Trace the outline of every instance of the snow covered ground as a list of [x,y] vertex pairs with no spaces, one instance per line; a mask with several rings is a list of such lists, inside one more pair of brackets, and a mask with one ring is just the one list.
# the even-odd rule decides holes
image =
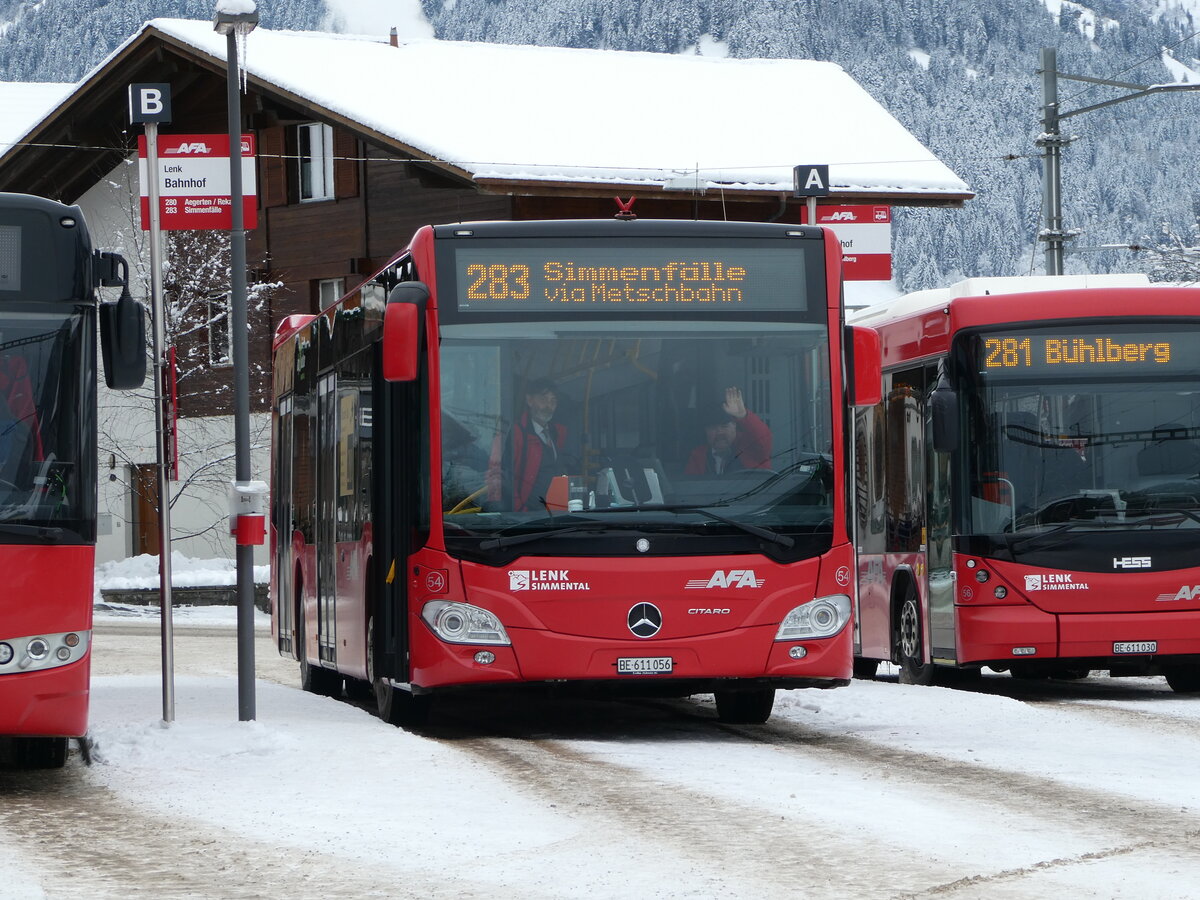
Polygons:
[[94,651],[92,730],[99,758],[90,769],[74,757],[61,773],[0,773],[0,897],[497,897],[820,897],[1041,898],[1046,896],[1172,898],[1200,895],[1200,783],[1192,767],[1200,749],[1200,699],[1172,694],[1160,678],[1025,683],[995,675],[973,689],[922,688],[878,680],[837,690],[783,692],[766,726],[719,726],[710,699],[618,703],[503,696],[446,704],[430,729],[421,735],[391,728],[357,705],[300,692],[294,661],[280,659],[270,646],[265,616],[258,622],[256,721],[238,723],[234,610],[176,609],[176,721],[163,726],[155,610],[98,610]]

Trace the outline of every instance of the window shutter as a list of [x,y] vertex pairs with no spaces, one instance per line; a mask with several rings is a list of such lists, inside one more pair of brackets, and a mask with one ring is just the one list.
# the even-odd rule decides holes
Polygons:
[[353,135],[339,128],[334,129],[334,183],[335,197],[339,199],[358,196],[359,191],[359,165],[357,157],[360,155],[358,141]]
[[284,157],[285,153],[285,130],[283,126],[262,129],[258,132],[259,146],[260,200],[261,208],[281,206],[287,204],[287,161]]

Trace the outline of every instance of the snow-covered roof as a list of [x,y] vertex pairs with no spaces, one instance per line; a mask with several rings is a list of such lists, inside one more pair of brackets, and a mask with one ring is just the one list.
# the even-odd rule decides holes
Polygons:
[[6,152],[24,136],[52,110],[60,104],[76,86],[70,83],[0,82],[0,156]]
[[[477,181],[526,181],[658,186],[678,178],[712,189],[791,192],[794,165],[828,164],[832,193],[960,200],[971,196],[970,188],[915,138],[837,64],[809,60],[741,59],[429,40],[403,40],[395,47],[382,38],[259,29],[248,36],[242,61],[251,81],[300,98],[308,105],[446,165]],[[227,43],[208,22],[155,18],[133,39],[151,31],[223,64]]]

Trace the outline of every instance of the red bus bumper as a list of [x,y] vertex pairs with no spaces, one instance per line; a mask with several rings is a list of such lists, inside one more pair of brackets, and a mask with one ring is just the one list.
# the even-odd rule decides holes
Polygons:
[[79,737],[86,733],[88,720],[90,654],[81,661],[54,669],[0,676],[0,735]]
[[[1108,658],[1114,657],[1114,644],[1119,642],[1157,641],[1155,656],[1200,654],[1200,618],[1194,612],[1112,613],[1069,615],[1047,613],[1028,605],[991,607],[961,606],[957,608],[957,640],[960,663],[989,661],[1028,662],[1047,659]],[[1034,653],[1013,654],[1014,648],[1033,648]]]
[[[550,632],[516,628],[508,629],[513,646],[490,647],[446,644],[427,631],[413,636],[412,684],[424,687],[494,683],[551,681],[598,682],[700,681],[741,678],[804,682],[810,680],[837,683],[851,678],[852,627],[849,623],[835,636],[816,640],[774,641],[777,626],[753,627],[676,642],[605,641]],[[671,674],[651,675],[620,675],[617,671],[617,659],[669,656],[673,661]],[[496,658],[489,665],[475,661],[479,651],[490,651]],[[793,648],[804,647],[805,655],[800,660],[790,656]]]

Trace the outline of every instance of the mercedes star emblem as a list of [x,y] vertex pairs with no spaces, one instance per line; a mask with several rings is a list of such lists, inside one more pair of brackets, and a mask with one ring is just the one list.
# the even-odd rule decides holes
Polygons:
[[663,620],[661,611],[654,604],[642,602],[635,605],[630,609],[627,618],[628,627],[633,634],[640,638],[649,638],[657,634],[661,628]]

